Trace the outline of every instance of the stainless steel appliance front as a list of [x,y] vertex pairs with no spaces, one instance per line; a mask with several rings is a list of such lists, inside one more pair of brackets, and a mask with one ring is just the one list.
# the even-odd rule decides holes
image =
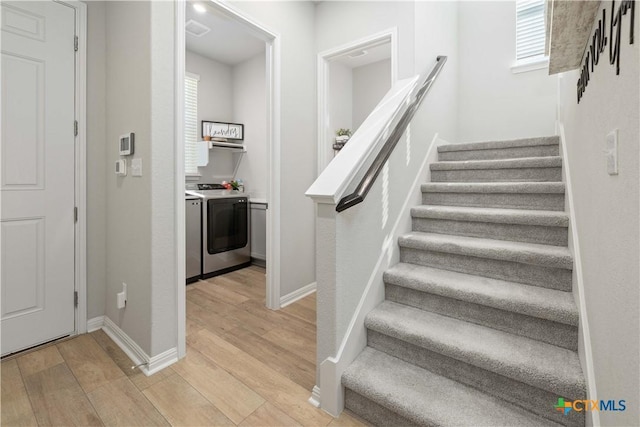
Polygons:
[[202,239],[203,278],[210,277],[250,265],[250,214],[247,197],[240,197],[233,195],[222,197],[204,198],[202,228],[203,232]]

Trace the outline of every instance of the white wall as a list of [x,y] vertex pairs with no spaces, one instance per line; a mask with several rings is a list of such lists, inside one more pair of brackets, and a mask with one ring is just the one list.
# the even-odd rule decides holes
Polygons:
[[281,74],[281,148],[280,152],[281,174],[273,178],[279,180],[281,185],[280,248],[276,248],[281,260],[280,281],[281,297],[315,281],[314,210],[313,203],[303,195],[315,178],[316,162],[315,120],[316,114],[315,77],[316,67],[314,29],[314,5],[310,2],[271,2],[266,5],[262,2],[232,1],[230,5],[281,36],[281,60],[279,69]]
[[[640,44],[629,45],[628,36],[630,15],[623,17],[621,48],[620,74],[616,75],[615,66],[609,64],[609,49],[606,48],[593,72],[581,101],[577,104],[576,86],[579,74],[578,70],[562,74],[560,85],[561,121],[564,127],[567,150],[566,162],[570,168],[574,203],[575,227],[578,233],[580,246],[574,248],[582,258],[585,300],[591,340],[597,395],[589,398],[608,399],[625,399],[628,403],[626,412],[599,412],[602,426],[637,425],[640,399],[638,391],[638,363],[640,331],[638,310],[639,292],[638,282],[639,273],[639,189],[640,89],[639,85],[640,61]],[[604,150],[606,135],[614,129],[619,129],[619,175],[613,176],[607,174]],[[606,7],[607,19],[611,16],[611,2],[602,2],[601,9]],[[639,31],[640,12],[636,7],[635,34]]]
[[387,59],[352,69],[353,79],[353,88],[352,123],[354,132],[358,129],[364,120],[371,112],[388,91],[391,87],[391,60]]
[[107,274],[106,270],[107,256],[106,252],[107,208],[106,186],[107,174],[111,169],[105,160],[107,154],[106,137],[106,34],[105,3],[101,1],[89,1],[87,5],[88,20],[87,61],[87,315],[88,319],[104,315]]
[[[459,3],[459,41],[459,108],[458,113],[460,142],[551,135],[555,134],[555,109],[557,94],[557,77],[548,75],[546,69],[516,74],[512,74],[511,67],[515,61],[515,1],[464,1]],[[429,31],[429,36],[436,34]]]
[[398,28],[399,61],[398,74],[400,79],[412,76],[414,72],[414,3],[407,1],[327,1],[316,4],[315,28],[316,34],[316,49],[318,53],[394,27]]
[[[198,85],[198,137],[201,138],[201,124],[202,120],[210,121],[233,122],[233,107],[234,101],[232,79],[232,67],[189,51],[187,51],[185,61],[186,71],[201,76]],[[228,150],[209,150],[209,165],[199,168],[200,179],[189,178],[190,182],[212,183],[230,179],[234,169],[234,163],[233,154]]]
[[244,143],[248,151],[243,155],[236,178],[242,179],[245,186],[245,190],[252,198],[267,199],[267,163],[268,159],[267,146],[267,117],[265,53],[263,52],[248,60],[236,65],[232,69],[233,107],[233,122],[244,124]]

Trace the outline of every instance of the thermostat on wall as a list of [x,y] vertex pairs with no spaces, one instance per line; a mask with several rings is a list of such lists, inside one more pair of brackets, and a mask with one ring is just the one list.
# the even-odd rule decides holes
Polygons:
[[119,141],[119,155],[130,155],[134,154],[134,139],[135,133],[131,133],[120,136]]

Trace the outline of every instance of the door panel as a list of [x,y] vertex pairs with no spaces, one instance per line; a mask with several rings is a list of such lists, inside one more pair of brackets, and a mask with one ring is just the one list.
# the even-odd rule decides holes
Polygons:
[[73,211],[75,202],[75,139],[73,126],[75,115],[75,9],[52,1],[22,2],[3,1],[0,5],[2,9],[2,134],[0,187],[2,200],[0,209],[1,263],[1,308],[2,330],[1,351],[3,355],[72,333],[75,328],[74,291],[75,287],[74,260],[75,223]]

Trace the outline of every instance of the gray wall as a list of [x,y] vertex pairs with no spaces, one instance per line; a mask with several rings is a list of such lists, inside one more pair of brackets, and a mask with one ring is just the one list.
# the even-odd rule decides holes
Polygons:
[[243,179],[245,190],[251,197],[265,199],[267,194],[267,162],[268,158],[267,147],[266,73],[265,65],[266,61],[265,53],[263,52],[237,65],[232,68],[233,104],[233,122],[245,124],[244,143],[247,147],[247,151],[242,158],[236,178]]
[[391,60],[387,59],[363,66],[354,68],[352,82],[353,87],[352,119],[353,131],[357,130],[365,119],[369,115],[391,87]]
[[99,1],[87,2],[88,9],[87,72],[87,234],[87,319],[104,315],[106,287],[106,220],[107,202],[106,195],[106,187],[107,171],[112,172],[106,161],[106,27],[105,2]]
[[[638,425],[639,387],[638,355],[640,334],[638,310],[639,292],[639,203],[638,184],[640,179],[639,166],[639,114],[640,91],[638,77],[640,70],[639,44],[628,45],[629,14],[623,18],[620,74],[616,76],[615,67],[609,64],[609,53],[607,47],[593,71],[582,100],[577,104],[576,86],[578,71],[563,73],[560,84],[561,121],[564,127],[568,154],[566,161],[570,167],[576,223],[580,246],[573,249],[581,255],[585,298],[592,350],[595,381],[598,399],[625,399],[628,403],[626,412],[599,412],[602,425]],[[614,129],[619,129],[619,176],[607,175],[604,151],[606,135]],[[603,2],[601,6],[607,8],[607,17],[611,17],[611,2]],[[640,13],[636,7],[636,35],[639,29]]]
[[[151,175],[149,170],[151,157],[151,130],[150,87],[151,65],[150,14],[151,2],[107,2],[106,10],[107,34],[107,126],[106,163],[111,166],[119,157],[117,143],[119,135],[135,131],[135,157],[143,159],[144,177],[119,177],[112,173],[107,173],[107,278],[105,314],[122,329],[148,354],[151,350],[151,336],[149,332],[151,313]],[[116,294],[122,290],[122,281],[128,284],[128,295],[127,308],[120,310],[116,306]]]
[[281,35],[281,148],[280,153],[281,169],[280,176],[273,178],[279,180],[281,185],[280,246],[277,250],[281,261],[280,278],[281,297],[315,281],[314,205],[304,194],[315,178],[316,152],[316,98],[315,81],[316,65],[314,27],[314,4],[310,2],[270,2],[267,7],[264,2],[232,1],[232,5],[260,23]]
[[[103,149],[89,150],[89,161],[98,163],[101,155],[103,165],[95,168],[100,174],[106,170],[104,192],[89,199],[89,209],[94,211],[104,207],[105,229],[98,225],[90,225],[89,257],[100,257],[102,248],[99,240],[105,235],[106,285],[100,290],[100,268],[90,271],[90,279],[89,298],[90,316],[99,315],[100,304],[104,307],[104,314],[114,322],[151,357],[177,346],[176,315],[175,217],[174,142],[173,77],[174,63],[173,50],[166,47],[173,45],[173,5],[168,2],[132,2],[108,2],[104,5],[89,5],[96,12],[104,11],[106,43],[105,76],[106,106],[105,110],[106,138]],[[119,159],[117,142],[120,134],[136,132],[135,157],[143,159],[143,177],[117,177],[112,171],[115,160]],[[98,70],[89,83],[89,103],[98,102],[94,109],[100,105],[101,75]],[[116,308],[116,294],[121,291],[123,281],[128,285],[127,305],[125,309]],[[101,131],[100,110],[96,110],[95,123],[89,125],[97,132]],[[90,162],[89,174],[93,175]],[[100,31],[97,24],[93,30]]]

